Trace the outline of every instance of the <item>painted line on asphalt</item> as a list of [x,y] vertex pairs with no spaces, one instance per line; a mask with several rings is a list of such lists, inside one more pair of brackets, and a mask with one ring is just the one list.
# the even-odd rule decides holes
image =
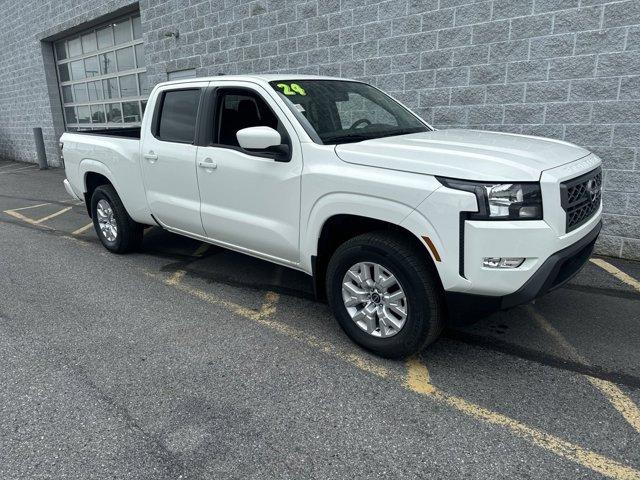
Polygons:
[[606,271],[619,280],[635,289],[636,291],[640,292],[640,281],[637,280],[610,263],[602,259],[598,258],[591,258],[590,261]]
[[370,360],[361,354],[341,351],[331,343],[272,318],[277,310],[277,294],[268,292],[260,309],[255,310],[218,297],[211,293],[183,282],[186,271],[178,270],[169,277],[146,271],[145,274],[183,292],[208,303],[226,308],[235,314],[269,328],[288,337],[298,340],[317,350],[347,362],[361,370],[381,378],[394,380],[402,387],[452,408],[482,422],[500,426],[535,445],[598,473],[619,480],[640,480],[640,471],[536,428],[532,427],[499,413],[495,412],[456,396],[448,394],[430,383],[428,368],[414,358],[407,362],[407,376],[400,376],[379,362]]
[[93,222],[90,223],[72,232],[72,235],[79,235],[90,229],[90,228],[94,226]]
[[2,213],[5,213],[33,226],[36,226],[42,228],[50,229],[52,228],[45,225],[41,225],[37,223],[34,219],[27,217],[15,210],[6,210]]
[[[587,375],[583,375],[591,384],[600,391],[616,410],[620,413],[630,426],[640,433],[640,408],[614,383]],[[527,310],[539,326],[565,351],[572,359],[584,364],[589,365],[589,361],[579,353],[575,347],[569,343],[566,339],[543,315],[536,311],[531,306],[527,306]]]
[[557,455],[610,478],[625,480],[640,480],[640,471],[633,468],[533,427],[527,425],[504,415],[472,403],[462,398],[447,393],[430,383],[428,368],[414,357],[407,360],[407,388],[421,395],[431,398],[471,417],[489,424],[501,426],[505,428],[515,435]]
[[0,171],[0,175],[3,174],[8,174],[16,172],[23,171],[29,169],[35,168],[38,166],[36,165],[31,165],[31,166],[19,168],[12,170],[6,170]]
[[211,245],[208,243],[204,242],[194,251],[193,256],[199,257],[203,256],[210,247]]
[[36,220],[34,220],[34,224],[41,224],[41,223],[56,217],[68,211],[72,210],[72,207],[67,207],[58,211],[46,216]]
[[[50,203],[43,203],[39,204],[23,207],[12,209],[10,210],[13,211],[20,211],[24,210],[31,209],[48,205],[50,205]],[[5,213],[7,212],[6,210]]]

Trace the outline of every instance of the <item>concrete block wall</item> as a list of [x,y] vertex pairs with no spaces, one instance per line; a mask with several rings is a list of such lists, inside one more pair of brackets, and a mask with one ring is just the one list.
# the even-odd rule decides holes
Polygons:
[[[302,1],[274,0],[141,0],[139,4],[143,25],[148,71],[152,83],[165,80],[169,71],[194,69],[198,75],[279,72],[293,72],[341,76],[366,80],[391,93],[439,128],[466,127],[547,136],[580,144],[600,155],[605,165],[605,228],[597,248],[600,253],[640,260],[640,0],[324,0]],[[20,39],[26,27],[30,39],[66,24],[80,25],[96,15],[124,6],[126,2],[10,0],[9,17],[1,22],[10,26],[0,30],[0,41],[11,46],[0,51],[0,155],[29,161],[35,158],[27,127],[33,119],[55,122],[55,104],[47,90],[44,55],[32,40],[27,49]],[[59,120],[45,132],[49,150],[53,150],[54,133],[61,128]],[[166,35],[169,31],[179,31],[178,39]]]

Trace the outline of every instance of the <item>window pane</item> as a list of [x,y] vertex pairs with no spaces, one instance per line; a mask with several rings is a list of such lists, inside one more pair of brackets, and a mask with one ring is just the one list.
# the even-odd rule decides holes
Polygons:
[[102,81],[94,81],[87,84],[89,99],[91,101],[102,100],[103,98]]
[[78,123],[90,123],[90,110],[88,106],[78,106],[77,109]]
[[140,116],[139,106],[137,101],[135,102],[123,102],[122,105],[124,118],[124,122],[127,123],[140,122],[141,117]]
[[141,101],[141,110],[144,115],[144,113],[146,108],[147,102],[148,101]]
[[86,34],[81,37],[82,41],[82,47],[84,53],[89,53],[97,50],[97,43],[95,33],[91,31],[91,33]]
[[224,145],[239,146],[237,139],[237,131],[247,127],[260,126],[267,126],[282,131],[276,116],[260,95],[251,93],[239,94],[225,93],[222,102],[222,107],[219,112],[219,129],[217,142]]
[[138,68],[141,68],[145,66],[144,50],[144,46],[143,44],[139,44],[134,46],[135,50],[136,64]]
[[62,89],[63,103],[73,103],[73,95],[71,86],[63,86]]
[[135,75],[128,75],[120,77],[120,93],[123,98],[127,97],[136,96],[138,95],[136,77]]
[[120,44],[128,42],[132,40],[131,26],[128,19],[113,25],[114,26],[115,44]]
[[115,56],[114,52],[107,52],[99,56],[100,67],[102,74],[115,73],[116,71],[116,65]]
[[122,123],[122,115],[121,108],[119,102],[114,104],[109,104],[106,106],[107,110],[106,113],[108,123],[109,122]]
[[140,95],[147,95],[149,94],[149,90],[148,79],[146,72],[145,72],[138,74],[139,82]]
[[58,60],[62,60],[67,58],[66,49],[66,45],[64,41],[60,41],[55,44],[55,48],[56,54]]
[[72,57],[77,56],[82,54],[82,47],[80,38],[79,37],[68,41],[68,48],[69,56]]
[[82,83],[78,84],[73,85],[74,96],[76,104],[77,103],[84,102],[88,101],[88,97],[87,93],[86,84]]
[[77,123],[77,117],[75,111],[75,107],[65,107],[64,110],[67,124],[68,123]]
[[82,60],[78,60],[70,63],[72,78],[73,80],[77,80],[85,78],[84,63]]
[[89,77],[96,76],[100,74],[98,64],[98,56],[87,57],[84,61],[85,69],[86,76]]
[[123,71],[133,69],[135,68],[134,55],[134,51],[132,46],[127,48],[121,49],[116,51],[117,62],[118,66],[118,71]]
[[138,39],[142,38],[142,33],[141,20],[140,16],[137,16],[132,18],[133,26],[133,35],[134,39]]
[[102,49],[113,45],[113,32],[111,26],[106,27],[101,29],[97,31],[97,35],[98,49]]
[[159,136],[161,140],[179,142],[192,143],[194,138],[196,118],[197,111],[200,94],[200,90],[185,90],[181,91],[170,91],[165,94],[160,118],[159,129]]
[[91,115],[92,123],[105,123],[106,119],[106,118],[103,105],[93,105],[90,107],[91,111]]
[[62,64],[58,66],[59,76],[60,83],[61,82],[65,82],[70,80],[70,76],[68,66],[70,65],[66,64]]
[[104,95],[105,99],[119,98],[119,94],[117,82],[117,78],[112,78],[103,80],[103,85]]

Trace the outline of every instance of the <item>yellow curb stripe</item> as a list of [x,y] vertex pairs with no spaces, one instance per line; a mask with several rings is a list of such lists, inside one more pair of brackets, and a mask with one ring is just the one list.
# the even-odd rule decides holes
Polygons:
[[640,471],[596,453],[538,429],[524,424],[501,414],[492,411],[456,396],[448,394],[430,383],[427,367],[420,363],[415,357],[407,361],[407,388],[417,393],[434,399],[451,407],[456,410],[476,419],[481,420],[487,423],[504,427],[514,434],[542,448],[610,478],[621,480],[640,480]]
[[[586,375],[585,378],[596,388],[600,391],[616,410],[620,413],[630,426],[640,433],[640,408],[616,385],[611,382]],[[586,365],[590,365],[589,361],[581,355],[551,323],[542,315],[530,306],[527,309],[529,313],[543,330],[554,339],[555,342],[573,359]]]
[[46,221],[56,217],[72,209],[72,207],[67,207],[63,209],[61,209],[61,210],[44,217],[34,221],[35,224],[39,224]]
[[93,222],[90,223],[72,232],[72,235],[79,235],[83,233],[93,227]]
[[591,258],[590,261],[606,271],[619,280],[628,285],[632,287],[637,291],[640,292],[640,282],[631,276],[609,263],[602,259],[598,258]]
[[535,428],[526,425],[506,416],[472,403],[462,398],[447,394],[430,383],[428,368],[415,358],[409,359],[407,363],[407,378],[396,378],[393,372],[384,366],[359,354],[343,352],[330,343],[282,322],[276,320],[271,317],[275,312],[278,295],[272,292],[267,294],[260,310],[251,309],[220,298],[208,292],[181,282],[185,274],[184,270],[178,270],[168,278],[151,272],[144,272],[149,276],[160,280],[164,283],[203,301],[226,308],[233,313],[260,324],[286,336],[300,341],[315,349],[351,364],[362,371],[369,373],[381,378],[390,378],[395,380],[404,388],[446,405],[477,420],[504,427],[521,438],[528,440],[535,445],[601,474],[619,480],[640,480],[640,471]]

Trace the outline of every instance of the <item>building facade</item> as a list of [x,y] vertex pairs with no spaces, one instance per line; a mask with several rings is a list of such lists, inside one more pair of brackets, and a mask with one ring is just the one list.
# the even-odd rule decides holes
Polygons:
[[340,76],[366,80],[392,94],[438,128],[467,127],[545,136],[566,140],[588,148],[603,158],[605,226],[597,248],[600,253],[640,260],[640,0],[311,0],[143,0],[133,3],[129,0],[5,0],[0,26],[0,157],[33,163],[36,159],[32,128],[42,126],[49,164],[59,165],[58,137],[66,130],[139,125],[150,86],[167,79],[204,75],[279,72],[294,72]]

